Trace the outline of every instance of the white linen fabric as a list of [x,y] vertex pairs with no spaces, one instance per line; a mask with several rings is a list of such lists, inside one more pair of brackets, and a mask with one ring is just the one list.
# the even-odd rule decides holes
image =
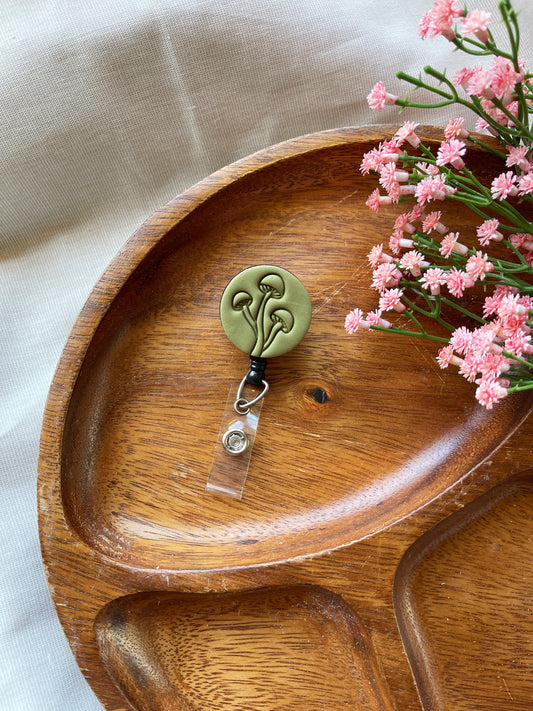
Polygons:
[[[441,38],[423,42],[415,35],[418,21],[432,0],[303,0],[297,3],[278,0],[5,0],[0,5],[0,149],[1,153],[0,228],[0,604],[0,709],[7,711],[96,711],[102,708],[77,667],[54,611],[41,563],[36,514],[37,453],[44,402],[62,348],[82,304],[110,259],[145,218],[179,192],[226,164],[282,140],[319,130],[372,123],[399,123],[408,119],[439,125],[458,112],[451,110],[371,113],[364,98],[379,78],[401,96],[407,90],[394,76],[399,68],[416,75],[426,63],[452,71],[470,62]],[[527,0],[515,0],[522,12],[523,56],[531,60],[533,7]],[[496,0],[480,0],[480,7],[497,14]]]

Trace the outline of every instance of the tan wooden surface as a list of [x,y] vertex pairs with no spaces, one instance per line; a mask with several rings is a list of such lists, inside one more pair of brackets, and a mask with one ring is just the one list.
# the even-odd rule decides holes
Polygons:
[[[510,398],[489,414],[474,403],[472,385],[435,365],[433,346],[378,334],[349,337],[343,330],[344,314],[354,306],[373,308],[366,254],[373,244],[389,239],[391,213],[373,216],[363,204],[375,183],[357,172],[361,156],[387,134],[381,128],[332,130],[277,146],[218,172],[159,210],[126,244],[96,286],[69,339],[51,388],[43,425],[39,469],[39,519],[43,556],[54,602],[77,661],[106,709],[199,710],[419,709],[421,704],[403,644],[408,651],[425,709],[474,708],[449,703],[462,697],[466,674],[475,684],[480,672],[467,619],[485,606],[491,629],[482,649],[498,643],[515,650],[514,672],[505,677],[505,656],[495,655],[503,673],[483,677],[484,709],[530,709],[525,679],[533,666],[531,603],[533,561],[524,502],[515,517],[512,476],[533,466],[530,423],[528,398]],[[307,336],[293,352],[269,362],[266,375],[272,387],[265,402],[243,500],[237,501],[207,495],[205,485],[228,389],[246,373],[247,360],[225,337],[218,319],[218,302],[225,285],[240,269],[259,263],[277,264],[295,273],[310,293],[314,315]],[[447,602],[431,593],[437,577],[459,562],[453,558],[457,534],[467,573],[462,593],[449,596],[453,629],[443,623]],[[416,564],[400,563],[405,552],[430,528],[466,506],[460,535],[444,521],[438,544],[417,545]],[[479,525],[475,500],[498,483],[504,492]],[[472,151],[469,164],[489,177],[493,168],[486,155]],[[483,579],[488,595],[479,596],[479,579],[468,581],[499,545]],[[464,233],[476,223],[453,204],[447,220],[460,220]],[[469,664],[460,672],[453,665],[464,647]],[[514,578],[507,594],[501,583],[506,570]],[[427,692],[428,678],[439,693]]]

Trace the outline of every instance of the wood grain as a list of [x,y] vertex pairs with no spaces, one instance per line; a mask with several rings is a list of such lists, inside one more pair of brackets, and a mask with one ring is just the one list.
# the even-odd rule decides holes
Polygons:
[[[360,663],[343,662],[361,679],[368,678],[367,662],[379,682],[370,702],[377,708],[417,709],[419,701],[395,619],[392,589],[398,563],[409,546],[426,530],[497,483],[533,465],[528,422],[513,435],[531,407],[528,396],[509,398],[489,414],[474,404],[472,387],[461,378],[437,370],[433,347],[374,334],[355,340],[342,332],[344,313],[355,305],[370,309],[374,295],[368,287],[367,251],[390,233],[390,214],[370,218],[364,202],[374,183],[357,173],[361,155],[388,134],[385,128],[328,131],[276,146],[220,171],[168,204],[146,222],[119,253],[93,291],[71,334],[53,381],[44,418],[39,466],[39,519],[43,556],[52,595],[77,661],[108,711],[130,708],[104,668],[93,627],[104,606],[132,604],[132,618],[157,595],[170,593],[169,624],[184,593],[234,593],[277,586],[280,601],[297,585],[319,585],[323,595],[341,595],[366,637]],[[310,293],[314,314],[308,335],[294,352],[269,362],[267,374],[271,389],[265,402],[244,496],[241,502],[211,497],[204,490],[228,388],[242,378],[248,363],[225,337],[218,320],[218,300],[229,279],[242,268],[259,263],[277,264],[297,274]],[[151,709],[217,709],[195,701],[176,685],[172,703],[162,685]],[[106,656],[110,670],[138,710],[144,702],[116,670],[125,660],[118,654]],[[473,150],[469,164],[490,179],[491,159]],[[330,673],[309,692],[317,699],[332,692]],[[472,217],[453,208],[464,232],[473,227]],[[254,648],[257,668],[264,672],[260,643]],[[316,667],[320,658],[318,640],[308,662]],[[358,705],[338,687],[335,698]],[[253,611],[250,631],[264,617]],[[283,659],[283,644],[276,642],[276,661]],[[155,625],[164,637],[165,615]],[[250,598],[260,610],[262,592]],[[262,709],[279,708],[270,700]],[[428,141],[438,134],[426,128]],[[146,598],[126,597],[149,592]]]

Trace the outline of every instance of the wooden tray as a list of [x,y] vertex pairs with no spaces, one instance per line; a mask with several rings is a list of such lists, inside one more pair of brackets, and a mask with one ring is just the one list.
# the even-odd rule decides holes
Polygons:
[[[160,711],[366,709],[420,709],[417,682],[424,709],[473,708],[456,704],[468,675],[473,691],[483,691],[484,709],[530,709],[524,678],[531,676],[533,620],[523,614],[533,586],[517,581],[510,597],[501,582],[511,556],[520,575],[533,577],[531,546],[508,543],[520,537],[527,517],[512,517],[516,474],[533,466],[528,421],[517,431],[532,406],[529,396],[512,396],[488,413],[474,403],[472,385],[435,365],[434,347],[374,333],[352,338],[343,332],[344,314],[354,306],[373,308],[366,255],[372,245],[389,238],[391,213],[373,216],[364,203],[375,184],[358,172],[361,155],[395,130],[377,127],[323,132],[278,145],[226,168],[198,184],[153,215],[126,244],[95,287],[70,336],[51,387],[44,418],[39,465],[39,522],[43,555],[52,597],[77,661],[106,710]],[[260,263],[277,264],[295,273],[307,287],[313,304],[312,326],[300,347],[268,364],[270,391],[265,402],[243,500],[221,499],[204,491],[228,389],[243,377],[248,361],[225,337],[218,319],[218,302],[225,285],[241,268]],[[490,677],[490,655],[477,658],[466,620],[486,612],[490,624],[483,642],[512,647],[515,671],[506,676],[507,657],[498,654],[498,671]],[[436,576],[448,577],[465,560],[461,592],[449,604],[454,626],[444,625],[442,599],[433,595]],[[484,538],[476,533],[478,497],[507,502],[489,509]],[[494,167],[486,153],[470,151],[468,164],[489,178]],[[447,673],[461,649],[469,649],[462,673]],[[463,234],[475,223],[455,205],[450,220],[461,220]],[[479,600],[476,571],[486,565],[487,594]],[[465,505],[464,524],[446,518]],[[426,127],[428,142],[439,135]],[[496,545],[502,556],[487,555]]]

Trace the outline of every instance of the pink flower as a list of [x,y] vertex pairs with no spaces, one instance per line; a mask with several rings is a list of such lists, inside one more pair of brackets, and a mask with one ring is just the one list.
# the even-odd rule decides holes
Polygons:
[[480,251],[476,251],[475,255],[470,256],[465,267],[466,272],[475,280],[484,280],[486,273],[494,271],[494,265],[489,260],[488,255]]
[[383,244],[379,244],[372,247],[367,257],[370,264],[374,268],[380,264],[386,262],[392,263],[393,259],[389,254],[384,253],[383,248]]
[[[494,340],[498,329],[498,324],[490,323],[479,327],[474,330],[471,335],[471,340],[468,352],[473,354],[481,358],[487,353],[495,350]],[[500,348],[498,352],[502,352]]]
[[378,309],[367,313],[366,317],[367,321],[370,325],[379,326],[383,328],[389,328],[393,325],[390,322],[382,318],[381,317],[381,310]]
[[450,339],[450,343],[453,347],[454,350],[461,354],[465,354],[469,349],[471,345],[472,341],[472,332],[465,327],[460,327],[455,330],[452,334]]
[[400,261],[400,267],[409,270],[413,276],[417,277],[421,275],[421,271],[420,267],[429,265],[424,260],[423,255],[419,252],[415,250],[411,250],[403,255]]
[[445,285],[447,281],[447,276],[445,271],[437,267],[432,268],[428,268],[420,280],[420,283],[423,288],[427,290],[429,289],[431,294],[434,295],[440,293],[440,286]]
[[431,231],[435,230],[441,234],[445,234],[447,232],[447,228],[440,222],[440,220],[442,213],[439,211],[435,211],[428,214],[425,218],[422,225],[422,230],[425,234],[429,234]]
[[411,220],[412,219],[410,213],[403,213],[397,217],[395,221],[394,228],[395,230],[404,231],[410,234],[414,234],[416,228],[412,225]]
[[387,191],[390,195],[394,197],[398,194],[399,184],[401,182],[406,182],[409,178],[409,173],[405,171],[401,171],[396,168],[396,164],[391,162],[386,164],[381,168],[379,182]]
[[439,148],[436,161],[437,165],[442,166],[449,163],[454,167],[459,170],[463,168],[465,164],[461,156],[463,156],[466,150],[465,143],[461,140],[452,138],[447,142],[442,142]]
[[401,249],[401,244],[403,233],[399,230],[395,230],[392,234],[389,239],[389,249],[394,253],[392,254],[398,255]]
[[475,396],[478,401],[488,410],[492,409],[493,405],[507,395],[507,389],[503,387],[497,380],[486,379],[482,379],[476,391]]
[[396,312],[401,313],[405,310],[406,306],[401,302],[401,298],[403,295],[403,290],[396,288],[392,289],[386,289],[381,294],[379,302],[379,309],[383,311],[395,310]]
[[398,130],[395,135],[398,139],[400,145],[405,141],[415,148],[420,144],[420,138],[416,135],[415,131],[419,124],[411,121],[406,121]]
[[389,141],[379,144],[379,146],[364,154],[360,167],[360,171],[365,175],[372,171],[379,172],[386,163],[393,162],[397,162],[399,157],[399,151],[396,142]]
[[506,166],[509,167],[516,165],[523,171],[528,171],[532,167],[526,157],[527,154],[530,149],[526,146],[519,146],[515,147],[507,146],[507,150],[508,152],[506,160]]
[[501,241],[503,238],[503,234],[498,231],[499,221],[495,218],[486,220],[479,226],[478,226],[476,231],[479,241],[482,246],[487,246],[490,241]]
[[513,63],[510,60],[503,57],[495,57],[489,69],[491,81],[491,86],[496,97],[502,99],[507,95],[512,95],[515,89],[515,85],[522,80],[522,76],[515,71]]
[[378,187],[371,194],[367,200],[365,204],[373,211],[377,213],[380,209],[381,205],[390,205],[393,203],[393,199],[389,196],[380,195]]
[[348,313],[345,319],[345,330],[350,334],[354,334],[360,327],[368,331],[370,324],[363,320],[363,313],[361,309],[356,308]]
[[509,236],[509,240],[512,245],[517,249],[521,249],[524,245],[529,239],[530,235],[523,233],[514,233]]
[[396,173],[396,165],[393,163],[388,163],[381,168],[380,173],[379,183],[389,192],[393,189],[397,182]]
[[526,333],[521,330],[518,330],[511,334],[505,341],[504,346],[504,350],[513,354],[519,357],[524,353],[531,354],[533,351],[533,346],[531,346],[531,335]]
[[446,186],[444,179],[440,176],[429,176],[423,179],[416,185],[415,194],[418,204],[422,206],[433,199],[444,200],[446,196],[448,186]]
[[423,214],[423,209],[420,205],[416,204],[414,206],[408,214],[411,222],[413,222],[422,218]]
[[436,358],[440,368],[443,369],[447,368],[450,364],[458,366],[462,366],[462,360],[455,355],[453,351],[453,346],[449,345],[438,350],[438,354]]
[[403,232],[399,230],[395,230],[391,236],[389,240],[389,247],[394,254],[398,254],[402,248],[406,249],[410,249],[414,247],[414,240],[405,238]]
[[400,271],[399,271],[394,263],[384,263],[377,266],[373,273],[373,278],[371,286],[375,289],[380,292],[387,288],[393,287],[397,286],[402,276]]
[[488,70],[486,70],[481,67],[477,67],[475,71],[470,78],[466,91],[470,95],[474,95],[488,99],[491,99],[495,96],[491,86],[491,76]]
[[473,34],[478,38],[480,42],[486,43],[489,38],[489,34],[487,30],[490,14],[479,10],[473,10],[460,20],[462,27],[462,34],[466,36],[467,35]]
[[458,254],[465,255],[468,253],[468,247],[457,241],[459,237],[459,232],[454,233],[450,231],[443,239],[440,246],[439,251],[441,255],[447,258],[454,252]]
[[449,121],[447,125],[444,130],[445,139],[449,140],[453,138],[466,138],[470,135],[468,131],[462,128],[462,125],[464,121],[464,117],[459,117]]
[[385,105],[394,105],[398,99],[398,97],[387,92],[383,83],[380,81],[376,83],[367,97],[367,99],[369,106],[374,112],[378,112],[382,111]]
[[472,353],[468,353],[465,357],[459,369],[459,373],[465,377],[469,382],[474,382],[479,371],[480,361],[480,357]]
[[529,171],[529,172],[522,175],[518,178],[518,186],[519,194],[523,196],[532,192],[533,192],[533,171]]
[[497,379],[504,372],[508,371],[510,368],[509,359],[506,357],[500,354],[488,352],[480,359],[479,370],[483,378],[490,379]]
[[503,296],[498,307],[497,313],[501,321],[501,325],[506,337],[522,329],[525,325],[528,317],[529,305],[524,305],[521,301],[522,297],[518,294],[510,294]]
[[508,172],[502,173],[493,180],[491,186],[491,191],[493,199],[498,199],[502,200],[507,198],[509,196],[513,196],[517,194],[518,190],[515,184],[516,182],[516,175],[511,171],[506,171]]
[[469,286],[470,280],[467,273],[459,270],[454,266],[447,274],[447,287],[452,295],[458,298],[462,297],[465,289]]
[[482,68],[478,66],[476,67],[466,67],[456,72],[452,78],[452,82],[454,86],[462,86],[466,90],[471,79],[477,71],[478,71]]
[[459,0],[436,0],[430,12],[438,28],[443,31],[452,27],[455,19],[462,16],[464,12],[463,8],[459,5]]

